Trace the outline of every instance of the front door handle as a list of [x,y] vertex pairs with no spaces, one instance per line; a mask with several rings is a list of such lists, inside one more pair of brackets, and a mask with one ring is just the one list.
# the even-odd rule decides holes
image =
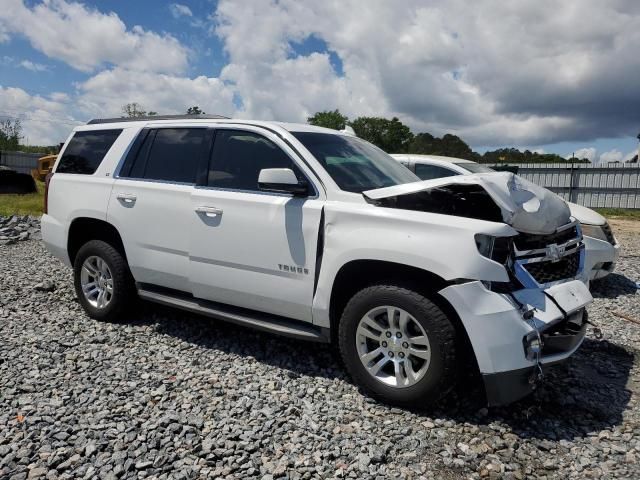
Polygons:
[[212,217],[221,216],[223,212],[223,210],[215,207],[207,206],[200,206],[195,209],[196,213],[201,214],[203,214],[209,217]]
[[123,193],[121,193],[117,195],[117,200],[121,200],[125,203],[131,204],[135,202],[137,198],[136,195]]

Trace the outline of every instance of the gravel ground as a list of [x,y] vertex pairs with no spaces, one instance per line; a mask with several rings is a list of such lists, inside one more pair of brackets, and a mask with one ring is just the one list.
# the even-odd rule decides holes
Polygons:
[[551,375],[534,396],[505,408],[482,409],[480,392],[458,392],[431,411],[411,411],[387,407],[362,396],[346,376],[329,347],[285,339],[146,304],[121,323],[99,323],[86,317],[75,298],[70,270],[46,253],[40,241],[29,240],[0,247],[0,478],[317,478],[541,478],[640,477],[640,410],[638,406],[640,325],[613,315],[613,311],[640,321],[640,301],[634,283],[640,279],[640,237],[637,225],[613,224],[624,248],[617,272],[593,287],[595,302],[589,309],[592,320],[601,327],[605,338],[598,340],[591,334],[570,362]]
[[9,217],[0,216],[0,246],[12,244],[21,241],[32,239],[41,239],[39,217],[14,215]]

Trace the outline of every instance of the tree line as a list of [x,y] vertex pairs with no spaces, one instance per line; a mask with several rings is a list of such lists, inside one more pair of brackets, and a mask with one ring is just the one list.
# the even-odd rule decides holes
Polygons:
[[461,158],[483,163],[543,163],[562,162],[589,163],[588,158],[573,158],[566,159],[556,154],[549,154],[534,152],[528,150],[522,151],[515,148],[502,148],[481,154],[472,150],[466,142],[456,135],[447,133],[440,138],[426,132],[415,134],[396,117],[389,119],[381,117],[370,117],[364,116],[351,120],[337,110],[317,112],[306,120],[309,124],[338,130],[343,130],[347,125],[352,128],[357,136],[370,142],[389,153],[428,154]]

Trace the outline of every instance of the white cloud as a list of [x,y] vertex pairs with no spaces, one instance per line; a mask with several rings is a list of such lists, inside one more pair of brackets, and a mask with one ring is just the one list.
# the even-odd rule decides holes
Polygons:
[[22,60],[18,65],[26,69],[36,72],[41,72],[49,70],[49,68],[45,65],[27,60]]
[[612,150],[602,153],[599,158],[599,163],[621,162],[624,158],[624,154],[620,151],[616,149],[612,149]]
[[157,111],[161,113],[185,113],[188,107],[197,105],[208,113],[232,116],[235,111],[234,102],[234,91],[219,79],[202,76],[191,78],[116,68],[109,70],[105,70],[78,84],[76,92],[72,95],[54,91],[46,98],[36,95],[31,95],[19,88],[4,88],[0,86],[0,116],[20,118],[24,129],[25,138],[30,144],[45,145],[64,141],[74,126],[82,124],[92,118],[120,117],[122,105],[131,102],[140,103],[145,109]]
[[189,17],[193,17],[193,14],[191,10],[188,6],[181,4],[174,3],[169,6],[171,14],[175,18],[179,18],[185,16]]
[[22,0],[3,0],[4,5],[0,11],[0,31],[20,34],[26,37],[33,47],[50,57],[61,60],[81,71],[90,72],[106,64],[113,64],[134,70],[177,73],[186,69],[188,50],[172,36],[146,31],[141,26],[134,26],[130,31],[115,13],[106,14],[77,3],[71,3],[64,0],[49,0],[36,5],[32,8],[25,6]]
[[70,100],[70,96],[67,94],[63,92],[52,92],[49,96],[50,99],[55,102],[63,102],[61,103],[67,102]]
[[[317,110],[338,108],[352,118],[359,115],[397,116],[416,131],[457,134],[471,144],[488,146],[529,145],[532,150],[543,144],[569,140],[586,143],[595,138],[636,135],[640,120],[640,83],[628,80],[640,77],[640,63],[636,59],[640,46],[640,3],[633,0],[602,2],[598,0],[521,2],[445,0],[406,0],[401,8],[385,0],[348,0],[304,1],[220,0],[212,18],[229,60],[218,78],[184,76],[190,54],[206,52],[206,46],[189,50],[171,35],[124,24],[116,13],[105,13],[69,0],[45,0],[25,7],[24,0],[4,0],[0,16],[0,35],[23,35],[40,51],[91,75],[58,102],[74,118],[120,114],[121,104],[134,101],[159,112],[181,112],[189,105],[199,105],[207,112],[265,119],[303,121]],[[328,51],[297,55],[295,46],[313,37],[341,61],[342,69],[335,69]],[[170,12],[195,26],[198,20],[186,4],[172,3]],[[575,154],[597,161],[596,148],[584,148]],[[234,98],[240,100],[241,108],[235,112]]]
[[599,158],[599,163],[620,162],[626,162],[631,159],[639,153],[637,149],[631,151],[626,154],[614,148],[612,150],[602,153]]
[[0,86],[0,115],[4,118],[20,119],[23,127],[24,143],[34,145],[51,145],[65,140],[72,128],[80,123],[68,113],[69,109],[67,104],[59,100],[49,99],[36,95],[31,95],[22,89]]
[[623,161],[626,162],[630,160],[634,157],[639,154],[639,149],[635,149],[628,153],[624,156]]
[[597,150],[593,146],[588,148],[582,148],[578,149],[570,154],[566,155],[567,159],[574,157],[580,159],[586,158],[592,163],[594,163],[597,157]]
[[[521,4],[490,0],[471,2],[462,0],[406,1],[401,8],[382,0],[329,0],[322,2],[303,2],[287,0],[276,2],[221,0],[216,13],[217,31],[230,57],[230,65],[223,70],[223,78],[235,84],[244,102],[246,116],[262,115],[289,120],[303,120],[311,107],[340,108],[351,115],[362,114],[396,115],[416,129],[439,134],[453,131],[472,143],[488,145],[519,144],[539,145],[564,140],[630,135],[638,123],[640,83],[628,80],[640,76],[640,63],[635,60],[640,46],[640,4],[630,0],[606,1],[560,2],[549,0]],[[293,55],[289,42],[300,42],[312,35],[324,41],[343,62],[344,77],[329,71],[318,61]],[[279,84],[286,87],[286,95],[276,95]]]
[[0,22],[0,44],[8,42],[10,38],[9,34],[3,25]]
[[196,105],[208,113],[215,113],[229,116],[234,113],[233,97],[234,92],[219,79],[202,76],[190,78],[151,73],[144,73],[117,68],[103,71],[88,80],[78,85],[77,106],[87,117],[98,116],[104,117],[120,116],[122,105],[132,102],[140,103],[145,109],[157,111],[161,113],[185,113],[188,107]]

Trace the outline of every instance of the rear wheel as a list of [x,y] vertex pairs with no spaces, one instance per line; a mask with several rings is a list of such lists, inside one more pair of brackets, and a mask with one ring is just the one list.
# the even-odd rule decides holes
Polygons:
[[456,371],[455,329],[441,309],[433,302],[418,292],[397,285],[375,285],[362,290],[349,301],[342,315],[339,330],[340,351],[345,364],[355,381],[369,394],[386,402],[406,406],[424,406],[436,401],[450,391],[454,384]]
[[114,321],[131,303],[135,296],[135,286],[127,264],[122,254],[109,244],[100,240],[92,240],[83,245],[77,253],[74,263],[74,284],[77,296],[84,309],[90,317],[100,320]]

